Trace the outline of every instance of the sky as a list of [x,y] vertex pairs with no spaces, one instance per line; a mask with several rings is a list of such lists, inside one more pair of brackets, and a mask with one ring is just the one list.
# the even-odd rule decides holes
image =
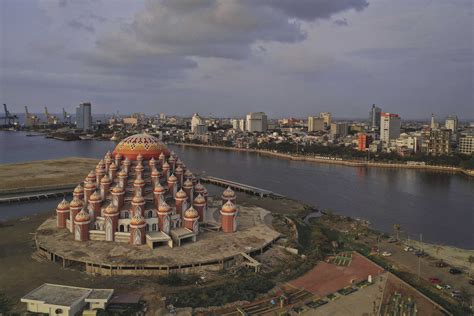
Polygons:
[[125,113],[142,112],[149,114],[188,115],[197,112],[204,116],[239,117],[251,111],[265,111],[269,117],[304,117],[328,110],[337,118],[366,118],[372,104],[378,104],[384,111],[401,114],[402,119],[428,119],[433,112],[440,118],[452,114],[464,119],[474,119],[474,19],[473,0],[165,0],[0,0],[0,102],[8,104],[11,112],[21,112],[26,104],[31,112],[41,112],[46,105],[50,112],[60,112],[63,107],[71,113],[80,102],[92,101],[93,113]]

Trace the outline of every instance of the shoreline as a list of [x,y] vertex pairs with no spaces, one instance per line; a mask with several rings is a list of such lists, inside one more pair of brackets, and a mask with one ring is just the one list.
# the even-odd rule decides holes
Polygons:
[[465,175],[469,177],[474,177],[474,170],[468,170],[457,167],[438,166],[430,165],[411,165],[395,163],[367,162],[344,160],[337,158],[341,160],[336,160],[336,158],[315,157],[301,156],[255,149],[239,148],[214,145],[191,144],[185,143],[173,143],[173,145],[187,147],[204,148],[253,153],[284,159],[295,161],[304,161],[316,163],[334,164],[355,167],[396,168],[409,169],[428,170],[439,171],[449,173],[457,173]]

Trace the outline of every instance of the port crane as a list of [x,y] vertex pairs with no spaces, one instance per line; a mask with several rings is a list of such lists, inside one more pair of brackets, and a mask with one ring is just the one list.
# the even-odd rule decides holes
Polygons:
[[29,114],[28,108],[26,105],[25,107],[26,121],[26,125],[27,127],[36,126],[39,120],[37,116],[30,113]]
[[4,116],[0,118],[4,120],[4,125],[8,126],[15,125],[18,123],[18,117],[15,115],[10,114],[6,104],[3,104],[4,110]]
[[45,113],[46,121],[48,125],[56,125],[58,122],[58,118],[56,116],[49,113],[48,110],[47,106],[45,106]]

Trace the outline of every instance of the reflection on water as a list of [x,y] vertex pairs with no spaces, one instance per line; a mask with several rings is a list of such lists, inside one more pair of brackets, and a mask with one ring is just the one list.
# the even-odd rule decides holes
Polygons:
[[[350,216],[368,219],[375,228],[390,232],[394,223],[400,224],[403,230],[415,236],[422,232],[424,240],[445,243],[467,248],[474,248],[474,238],[471,232],[473,224],[473,214],[474,180],[461,175],[405,169],[359,168],[328,164],[321,164],[278,159],[249,153],[216,150],[212,149],[171,146],[193,172],[203,173],[267,189],[314,205],[322,209],[330,209],[336,212]],[[20,133],[10,133],[0,132],[0,147],[5,148],[12,143],[8,151],[1,150],[0,163],[74,156],[99,158],[108,150],[112,150],[115,145],[111,142],[83,141],[73,142],[64,142],[35,137],[26,137]],[[5,206],[0,206],[0,215],[6,211]],[[15,212],[22,213],[20,205]]]

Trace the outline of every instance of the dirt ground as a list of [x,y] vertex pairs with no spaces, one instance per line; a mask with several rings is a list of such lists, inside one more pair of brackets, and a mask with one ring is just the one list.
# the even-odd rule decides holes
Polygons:
[[4,164],[0,165],[0,177],[2,180],[0,183],[0,194],[2,190],[25,189],[33,187],[38,187],[52,185],[59,185],[76,184],[82,181],[86,177],[90,170],[94,169],[99,160],[94,159],[70,157],[62,159],[38,161],[34,161],[30,162],[13,164]]
[[23,219],[5,222],[0,227],[0,271],[0,291],[4,292],[9,300],[13,303],[13,312],[25,312],[25,304],[20,302],[20,298],[33,289],[44,283],[55,283],[67,285],[97,288],[113,288],[118,293],[135,293],[143,295],[143,299],[150,299],[150,304],[154,311],[162,307],[161,295],[167,288],[157,283],[154,277],[104,277],[91,275],[72,269],[63,269],[60,265],[47,262],[40,262],[33,260],[31,256],[35,249],[33,235],[36,229],[50,214],[43,214]]

